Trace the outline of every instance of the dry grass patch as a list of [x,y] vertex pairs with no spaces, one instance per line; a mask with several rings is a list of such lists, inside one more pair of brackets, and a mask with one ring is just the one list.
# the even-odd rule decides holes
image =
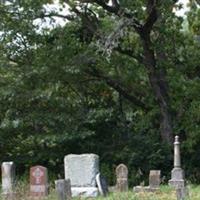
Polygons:
[[[87,200],[176,200],[176,194],[174,190],[167,186],[162,186],[160,190],[156,192],[152,193],[153,192],[147,192],[135,193],[131,191],[124,193],[110,193],[107,197],[87,198]],[[29,188],[28,184],[22,183],[20,183],[17,187],[16,193],[15,200],[30,200],[29,193]],[[200,186],[189,186],[189,196],[186,200],[200,200]],[[49,196],[40,200],[58,200],[54,189],[51,186],[50,194]],[[86,199],[80,197],[78,198],[73,198],[73,200],[79,200]],[[3,198],[1,195],[0,200],[3,200]]]

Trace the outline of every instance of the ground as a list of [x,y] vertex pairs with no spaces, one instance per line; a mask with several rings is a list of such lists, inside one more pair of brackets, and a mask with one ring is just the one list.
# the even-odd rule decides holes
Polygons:
[[[166,186],[161,186],[161,190],[155,193],[134,193],[130,190],[129,192],[125,193],[112,193],[110,194],[106,197],[100,197],[93,199],[94,198],[89,198],[86,200],[176,200],[176,195],[175,193],[170,187]],[[188,185],[189,197],[185,200],[200,200],[200,186]],[[18,192],[20,195],[14,200],[27,200],[29,199],[25,187],[27,187],[27,185],[22,187],[21,187]],[[44,199],[47,200],[58,200],[58,198],[57,198],[54,190],[52,189],[49,196],[46,198]],[[77,200],[82,199],[84,198],[73,198],[73,200]],[[0,197],[0,200],[2,200],[2,197]]]

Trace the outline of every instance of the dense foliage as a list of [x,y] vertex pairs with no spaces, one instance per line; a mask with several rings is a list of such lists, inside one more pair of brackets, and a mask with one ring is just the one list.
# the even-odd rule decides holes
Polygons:
[[[197,1],[190,1],[191,9],[184,18],[176,16],[174,9],[180,7],[171,0],[165,2],[152,0],[136,1],[129,0],[111,1],[111,5],[105,0],[65,1],[60,1],[60,10],[70,7],[64,14],[48,9],[44,6],[54,2],[46,0],[23,0],[0,3],[0,140],[0,161],[14,160],[18,170],[21,174],[33,164],[41,164],[47,166],[52,173],[63,175],[63,156],[70,153],[96,153],[100,155],[102,172],[106,175],[110,183],[114,183],[113,175],[115,166],[121,162],[128,164],[131,184],[137,184],[145,178],[150,169],[160,169],[167,178],[172,167],[172,139],[175,134],[179,134],[183,143],[183,163],[190,179],[196,182],[200,180],[199,168],[200,164],[199,156],[200,128],[200,97],[199,93],[200,81],[200,66],[199,17],[200,9]],[[59,18],[65,19],[67,23],[62,26],[54,21]]]

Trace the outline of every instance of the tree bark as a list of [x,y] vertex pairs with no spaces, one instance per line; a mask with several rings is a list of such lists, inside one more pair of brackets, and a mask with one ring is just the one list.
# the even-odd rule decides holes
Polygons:
[[162,140],[169,144],[172,144],[173,140],[172,122],[170,110],[168,92],[167,88],[166,75],[164,71],[160,69],[160,71],[157,67],[156,59],[154,54],[154,50],[152,49],[151,48],[151,42],[149,34],[144,35],[142,38],[144,53],[144,64],[147,70],[150,83],[157,102],[160,108],[161,120],[160,128]]

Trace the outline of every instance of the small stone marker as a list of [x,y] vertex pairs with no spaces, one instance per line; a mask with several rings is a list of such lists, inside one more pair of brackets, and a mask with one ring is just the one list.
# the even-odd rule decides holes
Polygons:
[[71,154],[66,156],[65,156],[64,160],[65,172],[65,179],[70,179],[71,183],[72,198],[73,197],[77,196],[86,197],[96,197],[98,194],[98,189],[96,186],[96,176],[99,172],[99,156],[95,154],[81,154],[79,155]]
[[133,189],[133,191],[137,193],[138,192],[155,192],[160,189],[159,188],[161,181],[160,174],[161,176],[161,171],[159,170],[150,170],[149,177],[149,186],[135,186]]
[[99,173],[98,173],[96,177],[97,187],[98,185],[99,192],[102,196],[106,196],[108,193],[108,187],[106,179]]
[[160,175],[161,177],[161,171],[159,170],[150,170],[149,179],[149,187],[153,189],[158,189],[160,185],[161,181]]
[[12,198],[14,191],[15,174],[15,166],[13,162],[3,162],[1,167],[2,175],[2,195],[7,198]]
[[71,190],[71,186],[70,179],[64,180],[66,179],[59,179],[61,180],[56,180],[55,182],[55,186],[57,194],[59,200],[71,200],[71,195],[72,197]]
[[128,191],[128,168],[125,166],[127,165],[121,164],[117,166],[116,171],[117,184],[116,185],[116,190],[120,192],[124,192]]
[[186,188],[184,187],[182,188],[177,188],[176,190],[176,194],[177,200],[184,200],[187,194],[186,193]]
[[47,168],[46,168],[42,166],[35,166],[30,168],[30,193],[31,197],[40,198],[44,197],[48,195],[48,181]]

